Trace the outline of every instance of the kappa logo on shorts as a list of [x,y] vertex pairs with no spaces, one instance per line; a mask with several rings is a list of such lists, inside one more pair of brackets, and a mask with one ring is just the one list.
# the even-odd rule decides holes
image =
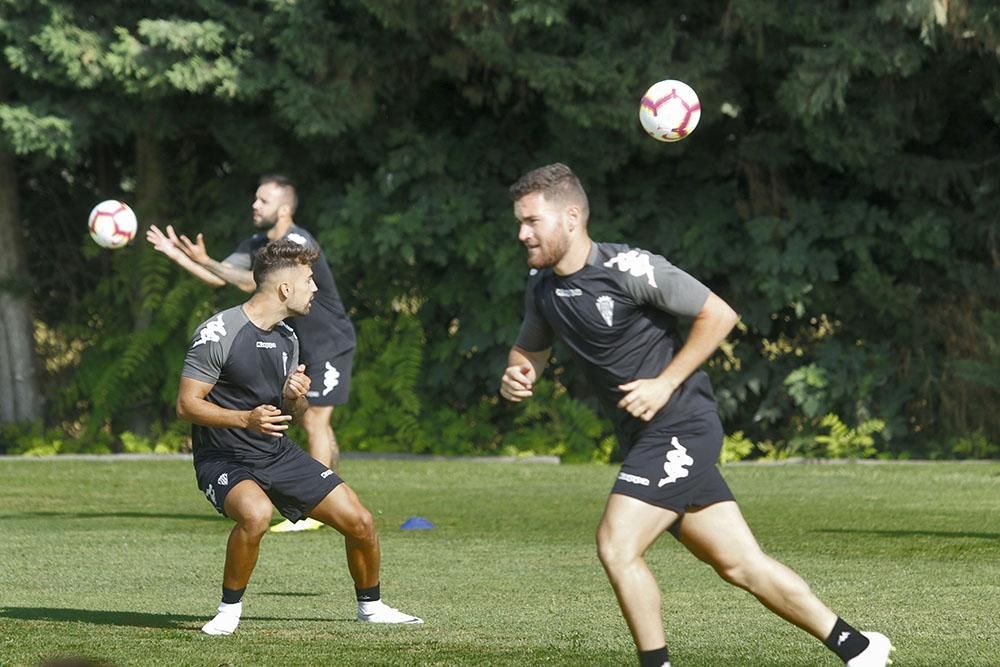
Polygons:
[[332,470],[328,469],[323,472],[320,476],[324,479],[334,474]]
[[325,365],[326,371],[325,369],[323,380],[324,386],[323,397],[328,394],[339,384],[340,372],[328,361]]
[[227,486],[228,484],[228,475],[227,473],[223,473],[218,477],[217,482],[218,484],[223,486]]
[[213,505],[217,504],[216,499],[216,495],[213,487],[210,483],[204,492],[206,496],[213,504]]
[[625,482],[645,486],[651,485],[649,479],[642,477],[623,472],[620,472],[617,479]]
[[671,440],[671,446],[675,448],[666,454],[666,460],[663,466],[666,477],[659,480],[658,487],[662,487],[667,484],[674,483],[679,479],[689,476],[689,470],[685,467],[691,465],[695,462],[687,453],[687,449],[681,444],[675,435]]

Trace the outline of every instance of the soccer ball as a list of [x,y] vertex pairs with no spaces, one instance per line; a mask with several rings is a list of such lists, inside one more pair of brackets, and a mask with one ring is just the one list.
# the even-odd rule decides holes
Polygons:
[[681,140],[690,134],[698,124],[701,113],[701,106],[697,95],[691,87],[681,81],[673,80],[664,80],[651,85],[642,98],[639,110],[639,119],[646,132],[655,139],[665,142],[673,142]]
[[123,202],[116,200],[107,200],[99,203],[91,211],[89,217],[89,225],[90,235],[97,244],[105,248],[116,249],[126,246],[134,237],[137,229],[137,219],[131,208]]

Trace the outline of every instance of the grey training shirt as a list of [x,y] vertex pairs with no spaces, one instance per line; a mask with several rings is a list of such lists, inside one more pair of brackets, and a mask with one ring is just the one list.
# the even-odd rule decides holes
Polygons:
[[526,290],[524,319],[516,345],[527,351],[540,351],[550,348],[556,336],[564,341],[582,365],[589,380],[596,390],[602,407],[614,424],[624,452],[637,434],[648,429],[675,425],[716,408],[708,376],[702,371],[696,371],[678,389],[664,408],[648,423],[633,417],[616,405],[624,393],[617,387],[632,380],[657,377],[669,363],[681,343],[674,330],[674,316],[693,317],[699,313],[710,292],[707,287],[660,256],[624,245],[594,242],[584,268],[572,275],[558,276],[552,269],[534,270]]
[[[298,340],[293,330],[282,321],[269,331],[259,328],[251,322],[240,305],[214,315],[199,326],[192,338],[182,371],[182,376],[214,385],[206,397],[208,401],[223,408],[234,410],[250,410],[266,404],[281,408],[283,401],[282,394],[285,380],[298,364]],[[196,461],[218,455],[233,459],[249,461],[270,457],[285,438],[276,438],[244,429],[211,428],[194,424],[192,428],[193,452]]]

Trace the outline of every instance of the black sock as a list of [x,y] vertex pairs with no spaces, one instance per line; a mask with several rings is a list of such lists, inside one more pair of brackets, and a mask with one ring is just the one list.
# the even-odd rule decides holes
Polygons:
[[368,602],[380,600],[380,584],[377,584],[370,588],[360,589],[355,587],[358,602]]
[[226,604],[235,604],[240,602],[244,594],[246,587],[239,589],[230,589],[223,587],[222,602]]
[[660,667],[669,660],[667,646],[647,651],[639,651],[639,659],[640,667]]
[[857,630],[838,617],[831,633],[824,643],[829,649],[838,655],[845,663],[865,651],[870,643],[868,638],[864,636]]

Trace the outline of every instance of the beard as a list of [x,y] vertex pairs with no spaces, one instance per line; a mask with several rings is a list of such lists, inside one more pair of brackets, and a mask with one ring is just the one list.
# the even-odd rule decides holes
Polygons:
[[268,230],[275,226],[277,222],[277,215],[270,218],[263,216],[259,218],[255,216],[253,218],[253,224],[255,228],[263,230]]
[[558,264],[568,250],[569,244],[569,240],[567,236],[563,236],[546,243],[542,243],[534,247],[527,248],[528,253],[527,262],[529,266],[534,269],[541,269],[550,268]]

